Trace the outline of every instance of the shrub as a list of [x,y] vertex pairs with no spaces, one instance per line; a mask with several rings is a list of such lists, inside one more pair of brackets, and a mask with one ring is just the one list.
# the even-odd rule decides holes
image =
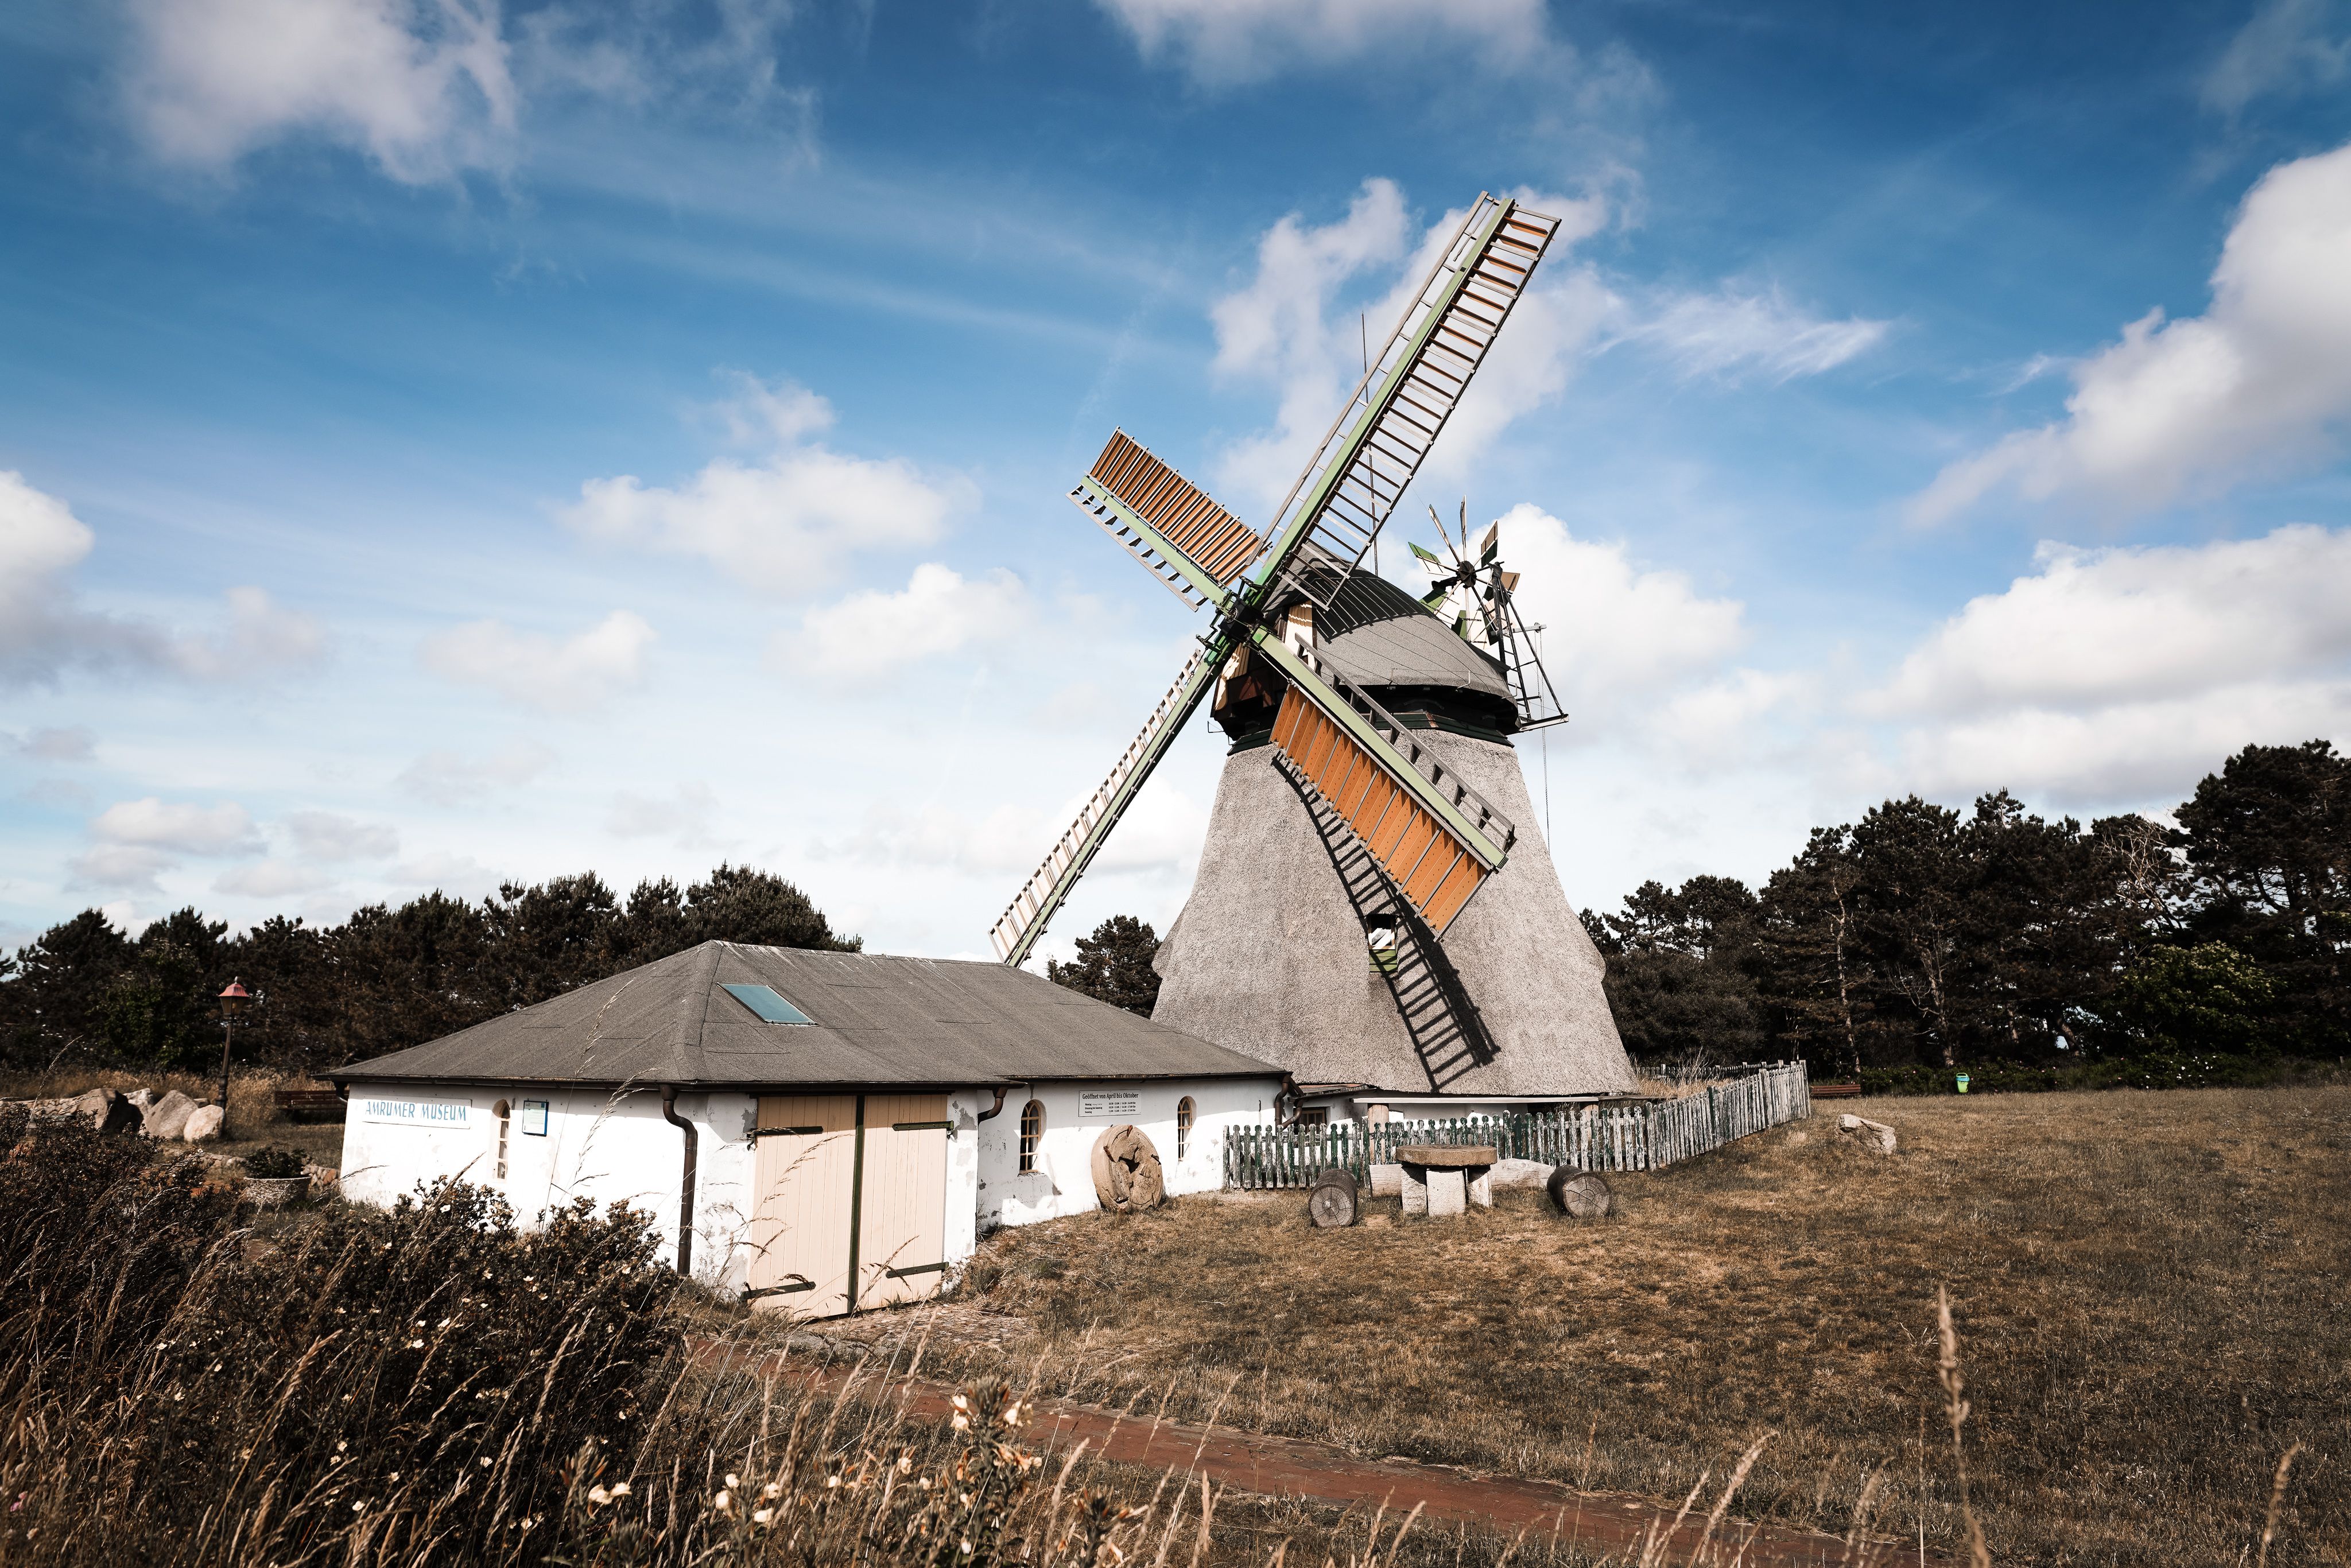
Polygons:
[[243,1156],[241,1163],[247,1176],[256,1179],[287,1179],[303,1176],[306,1168],[305,1157],[298,1151],[281,1146],[269,1146]]

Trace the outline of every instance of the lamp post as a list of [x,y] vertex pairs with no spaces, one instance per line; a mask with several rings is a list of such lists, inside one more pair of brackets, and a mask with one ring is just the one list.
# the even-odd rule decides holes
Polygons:
[[220,1101],[223,1132],[225,1136],[229,1088],[229,1068],[235,1022],[250,995],[237,979],[234,978],[220,995],[225,1035],[220,1080]]

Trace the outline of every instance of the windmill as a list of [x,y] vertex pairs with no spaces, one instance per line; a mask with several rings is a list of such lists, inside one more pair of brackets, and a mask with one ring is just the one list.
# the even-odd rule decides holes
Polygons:
[[[1598,988],[1599,959],[1565,903],[1539,837],[1525,846],[1496,796],[1526,797],[1506,735],[1520,724],[1505,667],[1444,631],[1424,606],[1374,573],[1357,570],[1496,340],[1552,237],[1558,220],[1486,193],[1468,211],[1262,534],[1248,526],[1120,430],[1069,497],[1193,611],[1209,610],[1213,622],[1141,730],[991,931],[1004,962],[1023,963],[1146,779],[1205,700],[1234,740],[1194,896],[1163,946],[1158,1019],[1288,1066],[1303,1082],[1358,1081],[1376,1090],[1545,1094],[1630,1087],[1630,1071]],[[1526,971],[1563,956],[1575,982],[1553,1009],[1571,1019],[1577,1066],[1562,1075],[1559,1051],[1491,1027],[1491,998],[1475,999],[1446,937],[1497,879],[1515,893],[1485,899],[1468,925],[1502,927],[1478,953]],[[1495,709],[1467,728],[1488,740],[1441,733],[1426,714],[1439,689]],[[1313,904],[1317,958],[1265,920],[1301,899]],[[1516,621],[1480,576],[1469,590],[1496,625]],[[1347,1012],[1374,977],[1384,989],[1365,1023]],[[1419,704],[1415,720],[1390,711],[1382,692]],[[1384,1029],[1396,1049],[1349,1051]],[[1564,955],[1541,950],[1554,935]]]
[[1489,648],[1504,671],[1520,714],[1518,730],[1530,731],[1565,722],[1568,717],[1543,666],[1532,634],[1542,628],[1527,626],[1517,614],[1514,599],[1520,574],[1504,569],[1499,562],[1499,521],[1491,524],[1474,549],[1470,547],[1465,498],[1459,516],[1460,535],[1458,546],[1434,506],[1427,508],[1449,560],[1411,542],[1409,548],[1434,582],[1421,601],[1470,643]]

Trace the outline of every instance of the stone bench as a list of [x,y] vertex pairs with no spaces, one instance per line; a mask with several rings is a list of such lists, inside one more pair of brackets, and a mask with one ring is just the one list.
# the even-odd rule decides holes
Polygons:
[[1439,1218],[1463,1215],[1468,1203],[1489,1208],[1492,1205],[1492,1169],[1499,1160],[1499,1150],[1493,1145],[1406,1145],[1394,1151],[1402,1170],[1401,1196],[1403,1214],[1407,1217]]

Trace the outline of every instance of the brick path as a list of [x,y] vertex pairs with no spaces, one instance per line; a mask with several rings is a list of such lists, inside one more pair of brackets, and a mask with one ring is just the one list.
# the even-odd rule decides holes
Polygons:
[[[1118,1463],[1206,1475],[1213,1484],[1262,1495],[1343,1507],[1385,1507],[1395,1515],[1420,1506],[1425,1521],[1472,1523],[1510,1535],[1520,1531],[1635,1559],[1652,1534],[1671,1529],[1678,1505],[1620,1493],[1584,1491],[1548,1480],[1486,1475],[1403,1459],[1363,1459],[1332,1446],[1301,1439],[1140,1417],[1074,1401],[1038,1396],[1024,1435],[1040,1448],[1063,1449],[1083,1440],[1089,1453]],[[1793,1527],[1724,1520],[1707,1551],[1708,1563],[1756,1568],[1953,1568],[1952,1559],[1879,1538],[1849,1551],[1842,1538]],[[869,1397],[882,1396],[915,1417],[944,1419],[950,1412],[954,1385],[895,1376],[869,1383]],[[770,1354],[752,1364],[752,1369],[837,1391],[855,1374],[851,1370]],[[1701,1537],[1708,1496],[1674,1533],[1658,1564],[1686,1565]]]

